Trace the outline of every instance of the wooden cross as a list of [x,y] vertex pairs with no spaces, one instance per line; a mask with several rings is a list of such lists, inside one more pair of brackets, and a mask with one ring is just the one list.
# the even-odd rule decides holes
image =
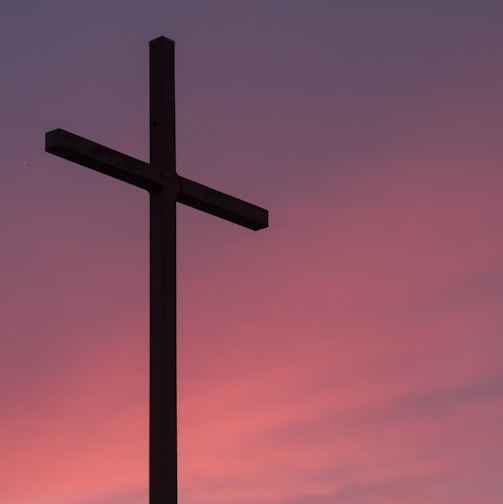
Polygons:
[[161,37],[150,41],[150,163],[146,163],[61,129],[57,129],[46,133],[46,151],[149,191],[150,195],[150,388],[149,413],[149,504],[177,504],[177,434],[176,359],[176,201],[257,231],[268,226],[268,211],[261,208],[177,175],[176,170],[175,147],[174,47],[174,41]]

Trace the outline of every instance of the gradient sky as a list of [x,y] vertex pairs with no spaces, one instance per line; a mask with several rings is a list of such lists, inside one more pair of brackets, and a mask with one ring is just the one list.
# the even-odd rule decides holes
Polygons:
[[180,504],[501,504],[503,500],[503,235],[503,139],[502,0],[433,0],[249,1],[13,0],[0,5],[0,502],[7,504],[145,504],[147,500],[148,283],[148,193],[43,152],[45,131],[60,127],[147,161],[148,157],[148,40],[164,35],[176,41],[178,173],[270,210],[270,228],[256,233],[179,205],[179,500]]

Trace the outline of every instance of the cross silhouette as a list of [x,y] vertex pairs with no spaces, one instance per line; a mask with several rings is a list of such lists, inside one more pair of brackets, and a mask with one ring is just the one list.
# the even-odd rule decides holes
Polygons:
[[150,163],[146,163],[61,129],[57,129],[46,133],[46,151],[149,191],[150,197],[150,381],[149,416],[149,504],[175,504],[177,500],[177,428],[176,363],[176,201],[254,230],[258,230],[268,226],[268,212],[264,209],[182,177],[176,173],[175,139],[174,51],[174,42],[166,37],[160,37],[150,42]]

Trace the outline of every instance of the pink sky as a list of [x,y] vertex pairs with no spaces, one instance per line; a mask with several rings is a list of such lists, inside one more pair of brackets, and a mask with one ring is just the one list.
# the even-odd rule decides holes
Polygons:
[[2,66],[0,174],[0,502],[8,504],[142,504],[147,502],[148,286],[148,196],[143,191],[44,153],[44,131],[61,127],[146,161],[148,140],[148,41],[162,34],[176,41],[178,173],[269,209],[271,228],[255,233],[185,207],[179,206],[179,504],[500,504],[503,500],[503,329],[502,140],[503,71],[501,61],[503,6],[499,1],[344,2],[118,1],[23,1],[0,7],[0,62]]

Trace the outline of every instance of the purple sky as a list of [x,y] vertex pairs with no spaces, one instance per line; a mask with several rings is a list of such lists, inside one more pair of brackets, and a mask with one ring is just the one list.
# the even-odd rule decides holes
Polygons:
[[255,233],[185,207],[179,206],[179,392],[180,504],[499,504],[503,501],[503,238],[502,233],[503,131],[502,1],[395,0],[301,1],[18,1],[0,5],[0,235],[0,502],[11,504],[143,504],[147,502],[148,300],[148,193],[44,152],[44,133],[60,127],[146,161],[148,156],[148,41],[163,34],[176,41],[177,151],[179,174],[270,209],[270,229]]

